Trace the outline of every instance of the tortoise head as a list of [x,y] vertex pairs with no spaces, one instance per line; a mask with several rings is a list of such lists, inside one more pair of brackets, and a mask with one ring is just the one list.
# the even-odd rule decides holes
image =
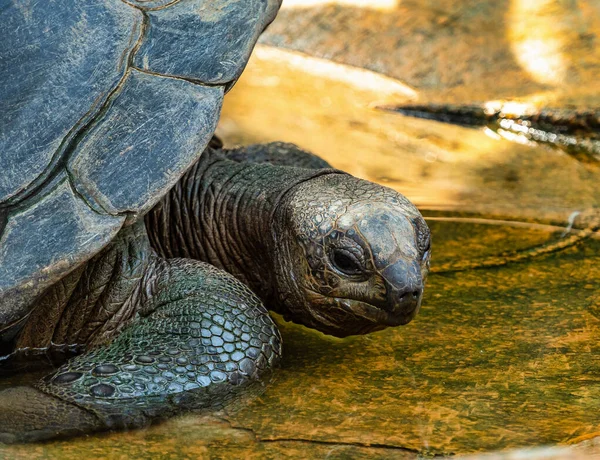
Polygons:
[[400,194],[391,189],[343,174],[326,174],[299,184],[288,194],[274,216],[274,233],[277,243],[275,262],[277,278],[277,302],[285,318],[338,337],[367,333],[388,327],[407,324],[414,318],[420,307],[430,259],[430,230],[416,207]]

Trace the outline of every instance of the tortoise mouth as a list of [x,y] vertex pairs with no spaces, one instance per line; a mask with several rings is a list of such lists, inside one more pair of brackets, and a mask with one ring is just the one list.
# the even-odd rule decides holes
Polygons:
[[349,298],[324,295],[307,288],[306,293],[308,302],[304,304],[302,308],[289,308],[282,312],[285,320],[294,322],[318,330],[323,333],[342,338],[353,335],[362,335],[392,327],[408,324],[417,315],[421,301],[412,310],[385,310],[377,306],[364,301]]
[[420,305],[420,303],[412,309],[408,311],[387,311],[369,303],[353,299],[334,297],[333,299],[337,306],[346,312],[373,324],[380,327],[378,330],[388,327],[393,327],[408,324],[417,315]]

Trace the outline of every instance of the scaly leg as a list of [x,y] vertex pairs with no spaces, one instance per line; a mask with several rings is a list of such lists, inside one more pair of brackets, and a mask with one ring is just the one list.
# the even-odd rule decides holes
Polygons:
[[19,387],[0,392],[0,442],[32,441],[109,429],[141,426],[184,410],[221,407],[276,363],[281,353],[281,341],[278,331],[258,298],[232,276],[205,263],[184,259],[161,259],[152,255],[139,287],[133,291],[139,305],[131,323],[120,331],[109,343],[93,347],[85,353],[72,359],[36,384],[35,388]]

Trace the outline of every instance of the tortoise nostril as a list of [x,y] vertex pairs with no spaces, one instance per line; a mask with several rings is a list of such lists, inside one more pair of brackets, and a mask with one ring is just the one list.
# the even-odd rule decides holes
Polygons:
[[410,300],[415,300],[419,298],[421,294],[422,290],[415,290],[415,291],[403,293],[398,298],[400,302],[404,302]]

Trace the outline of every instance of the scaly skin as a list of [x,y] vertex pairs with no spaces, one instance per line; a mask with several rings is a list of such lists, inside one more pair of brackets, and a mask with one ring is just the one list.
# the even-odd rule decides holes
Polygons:
[[408,323],[418,312],[429,262],[429,230],[415,207],[397,192],[328,168],[325,162],[288,144],[268,144],[235,151],[207,150],[199,161],[143,222],[126,227],[104,251],[52,287],[41,299],[16,339],[15,350],[82,345],[86,352],[70,360],[32,387],[18,387],[0,393],[0,442],[32,441],[108,429],[140,426],[185,410],[220,407],[246,390],[279,360],[281,349],[280,335],[261,302],[245,285],[249,286],[270,308],[282,312],[285,317],[339,337]]

